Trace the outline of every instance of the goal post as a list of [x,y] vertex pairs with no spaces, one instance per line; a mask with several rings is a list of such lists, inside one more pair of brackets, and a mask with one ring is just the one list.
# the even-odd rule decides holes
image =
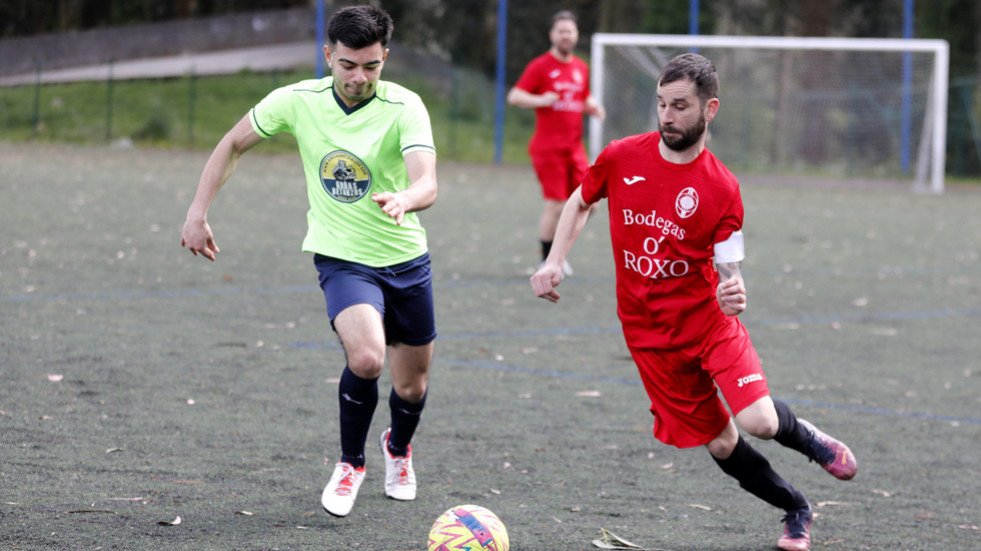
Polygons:
[[710,148],[729,166],[748,175],[796,178],[816,177],[879,182],[910,182],[915,191],[944,192],[949,56],[949,45],[945,40],[632,34],[602,33],[592,35],[592,94],[608,111],[605,123],[590,117],[589,148],[593,158],[610,140],[657,129],[656,84],[662,67],[677,54],[695,50],[713,61],[720,75],[720,112],[710,126]]

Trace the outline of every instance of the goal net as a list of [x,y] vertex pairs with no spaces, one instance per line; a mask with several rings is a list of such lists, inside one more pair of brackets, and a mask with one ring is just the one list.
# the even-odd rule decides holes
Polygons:
[[618,34],[600,33],[592,36],[592,92],[607,110],[606,122],[590,119],[589,147],[594,158],[610,140],[657,129],[656,83],[662,67],[675,55],[694,50],[714,61],[720,77],[720,111],[710,125],[710,149],[740,177],[756,176],[791,180],[824,179],[906,183],[919,191],[943,192],[944,176],[949,47],[946,41],[918,39],[872,39]]

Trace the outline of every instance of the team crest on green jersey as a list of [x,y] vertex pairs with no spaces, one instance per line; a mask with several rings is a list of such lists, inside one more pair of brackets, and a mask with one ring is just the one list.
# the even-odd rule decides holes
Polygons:
[[354,202],[366,195],[371,186],[371,175],[366,165],[355,155],[347,151],[336,150],[327,154],[321,162],[320,171],[322,183],[326,192],[335,199],[341,202],[348,203]]

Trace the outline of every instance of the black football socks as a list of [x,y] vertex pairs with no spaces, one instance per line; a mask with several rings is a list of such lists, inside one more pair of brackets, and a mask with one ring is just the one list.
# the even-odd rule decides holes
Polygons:
[[775,441],[788,448],[805,453],[805,449],[807,444],[809,435],[806,428],[803,424],[799,423],[797,418],[786,403],[777,399],[773,399],[778,419],[778,429],[773,438]]
[[419,423],[422,411],[423,411],[428,393],[423,395],[422,400],[417,403],[411,403],[398,396],[393,387],[390,394],[389,401],[391,413],[391,432],[389,436],[388,447],[389,451],[393,456],[402,457],[408,455],[408,447]]
[[728,459],[713,458],[723,471],[737,480],[742,488],[771,505],[787,511],[808,507],[807,501],[801,493],[797,491],[786,481],[774,471],[766,458],[751,446],[740,436],[736,446]]
[[340,406],[341,460],[358,468],[364,466],[365,462],[364,450],[374,411],[378,401],[378,378],[370,379],[362,379],[356,375],[346,366],[340,380],[338,392]]

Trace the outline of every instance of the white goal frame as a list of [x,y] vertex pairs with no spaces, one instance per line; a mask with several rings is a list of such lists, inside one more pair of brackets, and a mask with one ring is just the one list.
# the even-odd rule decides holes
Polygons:
[[[943,194],[945,169],[949,64],[949,44],[943,39],[882,39],[860,38],[731,36],[630,34],[622,33],[597,33],[592,36],[591,59],[592,94],[599,103],[603,104],[605,46],[660,46],[682,48],[715,48],[793,50],[925,52],[934,54],[935,60],[927,102],[925,121],[918,151],[918,159],[914,185],[915,189],[926,189],[929,177],[929,192]],[[590,116],[589,149],[594,159],[602,148],[602,122]]]

